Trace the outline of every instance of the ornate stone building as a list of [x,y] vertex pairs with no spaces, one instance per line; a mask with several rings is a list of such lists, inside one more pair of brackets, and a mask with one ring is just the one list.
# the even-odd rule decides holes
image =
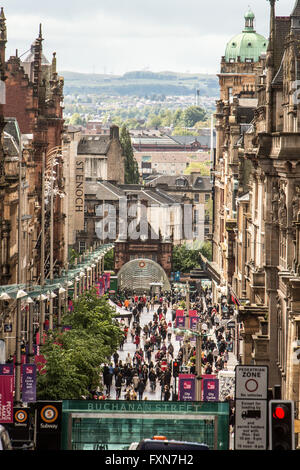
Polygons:
[[254,31],[254,14],[249,10],[245,16],[245,26],[243,32],[230,40],[226,47],[225,55],[221,61],[221,70],[219,74],[220,90],[220,99],[217,103],[216,118],[216,153],[214,169],[214,215],[213,244],[213,264],[209,267],[215,279],[221,283],[221,279],[232,286],[235,263],[234,250],[237,216],[237,195],[245,190],[246,181],[242,181],[242,188],[239,182],[244,179],[247,173],[246,165],[240,167],[239,154],[239,142],[247,131],[254,116],[254,112],[257,105],[257,95],[255,87],[256,79],[256,69],[264,59],[267,45],[267,40]]
[[241,110],[242,89],[233,90],[232,103],[221,88],[222,99],[217,103],[217,154],[215,172],[216,189],[215,212],[214,259],[216,271],[224,278],[228,294],[234,297],[239,305],[238,320],[242,327],[242,337],[241,362],[245,364],[269,364],[269,387],[280,385],[283,398],[299,401],[299,361],[297,357],[300,340],[300,272],[299,268],[300,176],[299,154],[300,142],[299,70],[300,50],[300,1],[296,0],[291,16],[275,17],[275,0],[270,0],[270,31],[267,52],[263,49],[259,57],[253,58],[251,80],[255,87],[246,90],[249,100],[251,91],[253,102],[247,123],[238,120]]
[[[43,222],[42,212],[43,202],[42,192],[43,180],[45,183],[45,189],[50,179],[50,169],[56,157],[58,162],[55,166],[55,188],[63,194],[64,188],[61,153],[62,149],[63,114],[63,79],[58,76],[56,69],[56,53],[54,53],[51,64],[44,56],[42,45],[43,41],[41,25],[37,39],[33,43],[30,49],[30,53],[23,60],[18,55],[18,51],[6,61],[5,57],[6,35],[6,20],[2,9],[0,30],[2,34],[1,46],[1,60],[5,67],[3,72],[5,77],[3,110],[4,116],[15,118],[19,126],[21,138],[20,149],[26,153],[26,159],[23,164],[27,171],[26,180],[30,188],[28,192],[28,213],[31,217],[30,230],[35,246],[30,245],[31,257],[31,276],[33,280],[38,281],[41,270],[41,233]],[[66,246],[64,238],[64,228],[65,220],[61,197],[55,197],[53,209],[54,245],[54,261],[57,274],[64,267]],[[49,264],[50,238],[49,232],[50,222],[50,206],[46,204],[45,209],[45,266],[45,277],[49,271]],[[26,141],[26,152],[22,143]]]

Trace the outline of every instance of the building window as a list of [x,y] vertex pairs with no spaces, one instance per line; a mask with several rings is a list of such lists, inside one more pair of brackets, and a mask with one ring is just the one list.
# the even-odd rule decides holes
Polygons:
[[194,197],[194,202],[198,203],[199,201],[199,194],[195,194]]
[[86,249],[86,242],[84,241],[79,241],[79,253],[83,253]]
[[210,199],[210,194],[205,194],[205,202],[208,202]]

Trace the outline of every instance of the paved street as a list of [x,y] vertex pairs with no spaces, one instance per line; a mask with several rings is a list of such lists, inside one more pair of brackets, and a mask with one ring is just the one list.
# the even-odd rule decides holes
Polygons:
[[[124,343],[123,350],[118,351],[120,362],[125,363],[128,353],[133,357],[136,350],[136,346],[132,341],[130,333],[128,332],[127,342]],[[157,380],[156,391],[150,391],[150,384],[148,379],[144,394],[142,399],[153,400],[162,400],[161,392],[161,388]],[[148,312],[146,308],[143,309],[140,318],[140,322],[141,328],[152,320],[154,311],[156,311],[159,305],[155,305],[155,309]],[[237,361],[235,355],[230,352],[229,355],[229,359],[225,370],[230,371],[234,371]],[[174,359],[176,357],[180,347],[180,341],[176,340],[176,336],[173,329],[171,340],[174,347]],[[113,381],[110,393],[110,399],[116,399],[115,378]],[[172,320],[171,308],[168,308],[166,318],[167,323]],[[127,388],[123,386],[120,399],[125,399],[125,389]],[[208,337],[214,337],[214,328],[208,331]],[[173,376],[170,384],[173,385],[173,389],[175,392],[175,386]],[[143,348],[144,344],[143,335],[141,335],[141,347]],[[151,358],[154,363],[156,362],[154,357],[156,350],[152,354]],[[125,312],[125,310],[118,307],[117,310]],[[128,319],[125,319],[126,323],[128,323]],[[168,346],[168,341],[166,338],[166,343]]]

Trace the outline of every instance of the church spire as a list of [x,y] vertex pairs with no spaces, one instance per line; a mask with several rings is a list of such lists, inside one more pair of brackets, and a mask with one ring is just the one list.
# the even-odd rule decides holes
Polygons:
[[275,31],[275,25],[276,21],[275,14],[275,4],[276,0],[268,0],[270,4],[270,28],[269,43],[267,51],[266,62],[267,71],[266,84],[266,131],[270,133],[272,130],[273,123],[272,114],[272,81],[274,77],[274,53]]
[[0,16],[0,53],[1,63],[4,64],[5,60],[5,51],[7,40],[7,35],[6,20],[3,7],[1,7]]

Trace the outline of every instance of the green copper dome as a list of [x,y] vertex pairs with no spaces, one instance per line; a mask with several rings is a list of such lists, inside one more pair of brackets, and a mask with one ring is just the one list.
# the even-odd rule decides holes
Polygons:
[[243,32],[235,36],[228,42],[225,53],[225,62],[237,62],[239,56],[241,62],[257,62],[262,53],[265,53],[267,50],[268,42],[266,38],[259,34],[254,30],[254,23],[255,15],[250,9],[245,15],[245,27]]

